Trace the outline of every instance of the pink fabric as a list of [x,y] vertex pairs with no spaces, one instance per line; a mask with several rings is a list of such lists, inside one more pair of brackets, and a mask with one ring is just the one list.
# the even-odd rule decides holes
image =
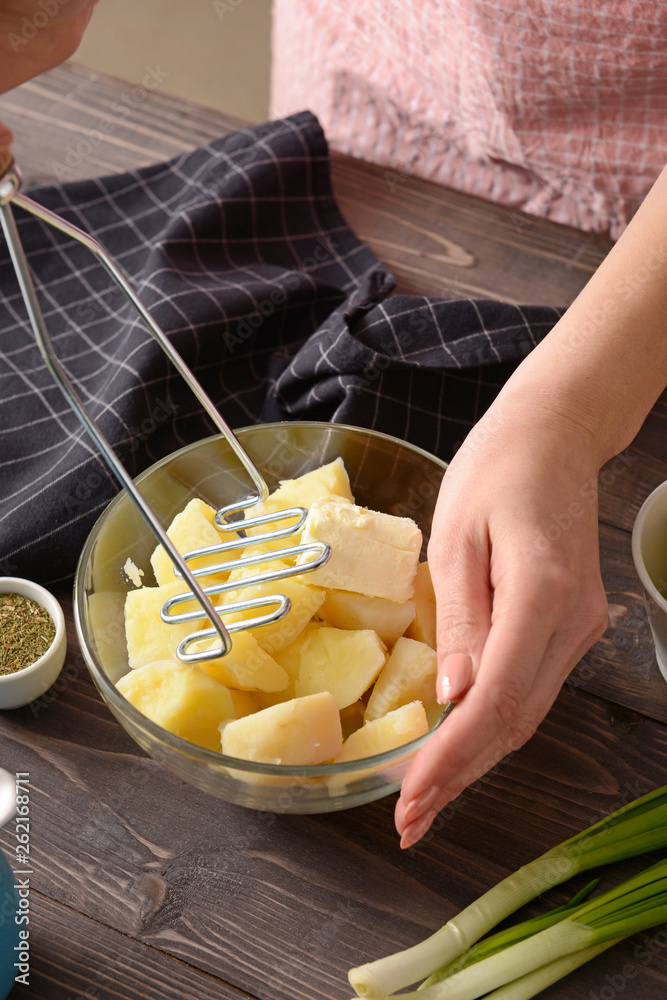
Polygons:
[[319,117],[332,148],[387,166],[387,183],[399,186],[407,175],[416,175],[579,228],[618,237],[667,161],[667,4],[661,0],[359,0],[346,4],[325,0],[274,0],[272,115],[277,117],[308,108]]

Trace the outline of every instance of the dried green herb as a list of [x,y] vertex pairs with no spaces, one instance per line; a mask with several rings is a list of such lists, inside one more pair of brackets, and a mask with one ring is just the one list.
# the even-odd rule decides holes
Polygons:
[[47,651],[54,639],[56,630],[54,622],[44,607],[32,600],[16,593],[0,594],[0,675],[13,673],[33,663]]

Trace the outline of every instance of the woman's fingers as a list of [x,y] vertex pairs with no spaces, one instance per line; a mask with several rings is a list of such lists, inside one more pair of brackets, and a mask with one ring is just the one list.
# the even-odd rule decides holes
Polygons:
[[[413,762],[404,781],[401,796],[402,807],[397,813],[398,831],[402,836],[402,846],[411,846],[415,833],[407,828],[422,818],[421,813],[440,809],[511,750],[529,738],[539,721],[531,694],[552,633],[551,623],[534,621],[532,605],[524,605],[508,620],[492,626],[482,653],[475,682],[429,742],[422,749]],[[435,788],[441,789],[437,796],[426,797],[428,805],[419,810],[425,792]]]
[[[422,837],[442,808],[509,753],[519,748],[531,737],[553,703],[567,674],[604,629],[606,603],[599,575],[594,569],[589,575],[583,593],[574,593],[573,581],[564,574],[556,587],[553,571],[539,577],[533,572],[496,589],[492,623],[482,654],[476,680],[447,719],[414,760],[406,776],[396,811],[396,823],[403,847],[409,847]],[[551,589],[545,584],[550,577],[553,585]],[[577,606],[570,606],[573,595]]]
[[492,600],[489,579],[488,543],[485,530],[479,535],[472,533],[452,533],[441,530],[442,516],[438,509],[435,516],[431,543],[428,552],[428,559],[438,606],[437,628],[438,672],[436,691],[439,702],[458,701],[473,682],[490,627]]

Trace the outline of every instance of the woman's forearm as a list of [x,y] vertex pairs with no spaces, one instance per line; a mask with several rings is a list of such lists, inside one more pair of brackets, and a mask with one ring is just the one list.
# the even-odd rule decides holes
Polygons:
[[503,391],[507,399],[528,393],[534,404],[538,399],[548,416],[551,412],[559,422],[572,422],[593,438],[599,450],[600,465],[629,444],[667,382],[667,171],[666,167],[623,235],[547,338],[532,352]]

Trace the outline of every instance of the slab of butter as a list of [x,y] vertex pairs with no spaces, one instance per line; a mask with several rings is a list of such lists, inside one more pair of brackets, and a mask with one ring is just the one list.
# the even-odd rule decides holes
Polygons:
[[331,495],[314,500],[310,508],[301,539],[302,543],[320,541],[330,544],[331,555],[327,563],[304,577],[309,584],[402,602],[410,599],[414,592],[414,580],[422,544],[422,532],[411,518],[394,516],[355,505]]

